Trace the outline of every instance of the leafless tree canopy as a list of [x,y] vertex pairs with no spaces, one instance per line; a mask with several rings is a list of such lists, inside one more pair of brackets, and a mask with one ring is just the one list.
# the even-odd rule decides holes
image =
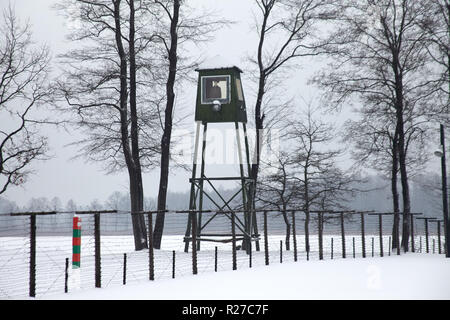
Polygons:
[[[331,17],[333,1],[301,0],[256,0],[257,12],[255,19],[258,38],[258,45],[255,56],[249,59],[255,67],[254,75],[257,86],[256,102],[254,110],[256,133],[255,146],[255,155],[252,166],[252,178],[257,180],[260,162],[260,153],[264,139],[263,130],[267,128],[265,121],[266,115],[271,113],[270,108],[274,106],[270,102],[271,96],[267,94],[271,89],[280,86],[283,76],[282,72],[295,65],[297,58],[318,55],[317,31],[318,23]],[[282,112],[286,101],[277,104],[275,114]],[[269,123],[274,119],[268,119]]]
[[[361,115],[361,121],[348,123],[350,127],[350,134],[358,130],[351,125],[364,125],[365,138],[370,138],[359,150],[365,152],[370,148],[369,156],[381,157],[390,144],[392,179],[396,179],[397,170],[400,174],[404,214],[403,225],[403,247],[408,250],[410,199],[408,180],[409,173],[408,166],[418,161],[423,161],[423,147],[429,125],[428,121],[429,117],[443,111],[435,108],[440,90],[436,84],[435,69],[429,51],[430,42],[427,33],[419,26],[431,10],[431,3],[406,0],[362,1],[347,1],[343,0],[338,2],[339,14],[333,22],[334,30],[324,41],[324,49],[333,59],[326,70],[315,77],[314,81],[327,91],[324,102],[328,107],[335,109],[350,105],[358,105],[357,109]],[[356,136],[356,143],[361,142],[361,131]],[[381,142],[381,144],[370,144],[370,141]],[[380,145],[385,146],[379,150]]]
[[11,6],[3,12],[2,23],[0,27],[0,117],[1,121],[0,136],[0,195],[11,185],[19,185],[25,182],[31,171],[28,166],[36,160],[45,159],[48,148],[47,139],[39,133],[39,125],[46,120],[39,116],[39,107],[49,99],[51,92],[48,86],[48,79],[50,56],[48,48],[36,46],[33,42],[29,23],[22,24],[16,16],[13,8]]
[[[108,172],[119,171],[126,167],[123,151],[122,128],[122,119],[127,123],[127,135],[131,135],[131,104],[128,98],[125,104],[127,110],[122,109],[120,92],[121,76],[121,58],[118,52],[118,43],[115,34],[120,33],[124,54],[123,58],[129,63],[126,69],[130,70],[130,48],[134,49],[133,55],[135,60],[136,105],[137,129],[140,142],[139,147],[140,160],[143,168],[151,168],[158,163],[156,156],[159,151],[158,137],[160,133],[158,129],[159,118],[157,108],[162,97],[151,93],[160,85],[163,75],[159,69],[161,57],[155,54],[150,44],[148,25],[152,25],[147,19],[152,19],[142,7],[142,1],[135,9],[135,18],[133,46],[130,42],[130,11],[126,2],[98,1],[66,1],[59,6],[62,13],[66,14],[68,19],[72,19],[73,30],[69,39],[75,43],[74,48],[60,57],[64,70],[64,78],[59,83],[60,93],[67,104],[71,122],[86,134],[84,139],[75,143],[81,147],[81,154],[91,160],[102,162]],[[126,80],[126,96],[130,94],[130,74]],[[119,13],[117,26],[114,5],[118,5]],[[121,119],[121,114],[126,118]]]

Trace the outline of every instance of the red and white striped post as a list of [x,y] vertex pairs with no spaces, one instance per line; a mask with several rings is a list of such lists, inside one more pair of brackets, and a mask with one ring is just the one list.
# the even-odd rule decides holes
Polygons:
[[81,271],[80,267],[81,241],[81,218],[74,214],[73,221],[73,230],[72,249],[73,247],[72,254],[72,271],[70,279],[71,287],[77,290],[81,288],[81,276],[80,271]]
[[81,242],[81,218],[75,215],[73,218],[73,242],[72,240],[73,247],[72,264],[72,268],[75,269],[80,268],[80,264]]

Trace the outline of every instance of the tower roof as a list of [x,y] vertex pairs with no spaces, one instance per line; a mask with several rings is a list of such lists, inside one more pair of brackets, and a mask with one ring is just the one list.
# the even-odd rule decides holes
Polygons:
[[229,62],[223,57],[219,55],[216,55],[203,61],[195,71],[211,70],[226,69],[236,69],[240,72],[242,73],[242,70],[234,64]]

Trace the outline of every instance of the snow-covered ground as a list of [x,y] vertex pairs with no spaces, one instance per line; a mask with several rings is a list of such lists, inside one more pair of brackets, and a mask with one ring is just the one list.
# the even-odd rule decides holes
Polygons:
[[42,299],[164,299],[168,300],[189,299],[281,299],[285,300],[294,299],[450,299],[450,260],[441,255],[411,253],[398,256],[332,260],[273,263],[269,266],[259,266],[249,269],[194,275],[173,279],[162,279],[158,281],[148,281],[138,284],[112,285],[107,288],[75,291],[67,294],[47,295]]
[[[80,292],[73,293],[73,276],[69,280],[69,294],[58,295],[64,292],[65,259],[71,257],[72,238],[64,236],[37,236],[36,279],[36,298],[43,299],[56,297],[61,299],[84,298],[105,298],[184,299],[189,298],[209,299],[252,298],[277,299],[330,298],[407,298],[414,294],[424,298],[435,297],[447,298],[445,288],[450,289],[449,276],[445,276],[448,265],[443,255],[434,254],[437,241],[432,237],[430,254],[419,254],[396,256],[388,256],[389,236],[383,237],[385,258],[374,258],[380,255],[380,246],[376,235],[367,235],[366,240],[366,259],[362,259],[361,239],[353,236],[346,237],[346,259],[342,259],[342,244],[338,235],[334,235],[334,247],[332,234],[324,236],[324,261],[318,261],[318,243],[316,235],[311,237],[310,261],[306,261],[304,236],[297,234],[298,262],[294,264],[293,243],[290,251],[283,250],[283,264],[280,266],[280,241],[285,239],[283,235],[269,237],[268,243],[270,266],[266,268],[262,241],[260,252],[254,251],[252,257],[253,268],[249,271],[249,258],[242,249],[237,252],[237,271],[232,271],[232,259],[231,244],[202,243],[202,249],[198,253],[198,275],[192,276],[192,254],[184,252],[183,236],[164,236],[163,247],[154,253],[155,267],[155,281],[148,284],[148,250],[134,252],[133,236],[101,236],[101,265],[102,289],[91,291],[94,287],[94,238],[86,234],[82,239]],[[0,237],[0,299],[27,299],[29,278],[29,239],[25,237]],[[127,253],[127,286],[121,286],[124,267],[123,253]],[[176,251],[176,279],[172,281],[172,250]],[[218,246],[218,273],[214,273],[214,246]],[[416,243],[417,251],[424,248],[420,243]],[[355,246],[355,260],[353,256],[353,242]],[[428,286],[432,286],[430,290],[422,290]],[[409,290],[413,285],[419,288]],[[73,272],[69,266],[69,275]]]

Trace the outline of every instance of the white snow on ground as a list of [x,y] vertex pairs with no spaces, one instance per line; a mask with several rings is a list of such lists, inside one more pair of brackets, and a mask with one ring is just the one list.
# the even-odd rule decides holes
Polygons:
[[70,293],[43,297],[43,299],[156,299],[173,300],[186,299],[190,300],[203,299],[221,300],[232,299],[281,299],[285,300],[298,299],[450,299],[450,260],[441,255],[411,253],[398,256],[317,261],[304,261],[280,263],[273,263],[269,266],[260,266],[248,269],[188,276],[175,279],[165,279],[137,284],[112,285],[107,288],[82,290]]

